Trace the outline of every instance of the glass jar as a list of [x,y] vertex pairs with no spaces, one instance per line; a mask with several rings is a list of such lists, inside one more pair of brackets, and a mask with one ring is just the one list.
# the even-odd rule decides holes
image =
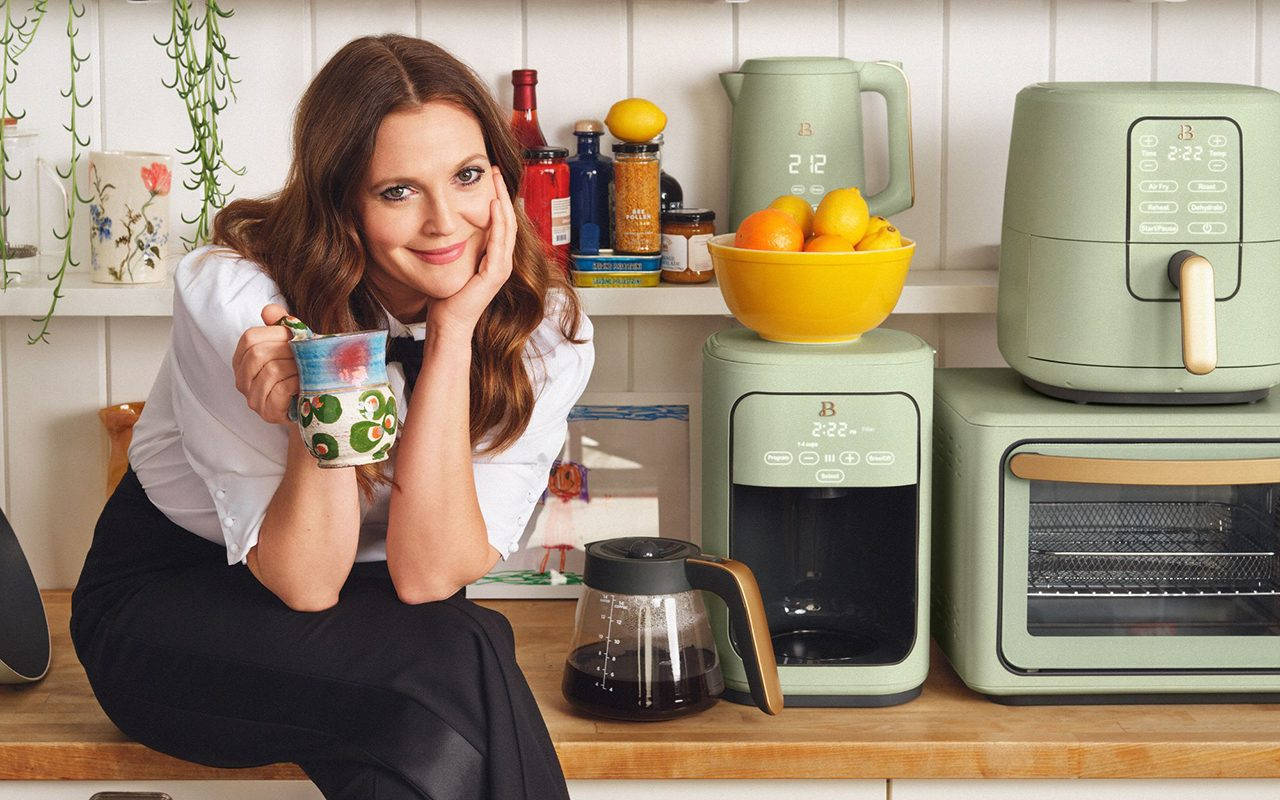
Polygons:
[[0,222],[0,286],[20,280],[22,274],[36,275],[40,240],[38,184],[39,180],[38,153],[38,133],[19,124],[11,117],[4,120],[5,169],[0,177],[0,209],[4,210]]
[[566,161],[568,150],[557,146],[524,149],[524,172],[520,197],[525,212],[546,249],[549,258],[568,274],[569,266],[570,219],[570,177]]
[[661,238],[662,242],[661,276],[663,281],[677,283],[703,283],[709,281],[714,273],[707,243],[715,234],[715,213],[712,209],[695,208],[670,210],[662,214]]
[[661,253],[660,207],[660,168],[658,158],[659,145],[653,142],[635,143],[626,142],[613,144],[614,164],[613,194],[614,224],[613,238],[615,253],[652,255]]

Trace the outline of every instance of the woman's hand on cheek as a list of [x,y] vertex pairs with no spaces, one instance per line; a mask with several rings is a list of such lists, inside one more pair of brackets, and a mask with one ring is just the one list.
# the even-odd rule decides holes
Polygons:
[[428,329],[437,335],[458,336],[468,342],[480,317],[511,274],[517,227],[516,214],[505,182],[501,177],[498,167],[494,165],[491,171],[496,196],[490,203],[490,222],[487,232],[486,244],[477,271],[457,293],[431,304],[428,314]]

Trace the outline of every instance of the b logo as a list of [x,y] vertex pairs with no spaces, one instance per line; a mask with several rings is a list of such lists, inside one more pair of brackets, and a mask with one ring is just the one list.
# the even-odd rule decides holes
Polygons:
[[798,135],[803,136],[811,136],[814,134],[810,122],[801,122]]
[[836,414],[836,410],[833,401],[821,401],[821,405],[819,413],[820,417],[832,416]]
[[1179,133],[1177,137],[1180,140],[1190,140],[1194,138],[1194,132],[1192,126],[1189,124],[1181,124]]

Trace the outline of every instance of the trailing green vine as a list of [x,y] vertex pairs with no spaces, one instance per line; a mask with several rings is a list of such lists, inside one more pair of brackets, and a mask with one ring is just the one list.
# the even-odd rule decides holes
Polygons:
[[205,0],[203,16],[196,20],[192,14],[192,0],[173,0],[170,32],[167,39],[154,38],[173,60],[175,68],[173,82],[163,82],[166,87],[175,89],[184,102],[194,138],[191,147],[178,151],[189,156],[183,163],[191,168],[192,178],[184,183],[185,188],[201,191],[201,209],[194,218],[181,217],[184,222],[197,225],[192,238],[183,240],[189,250],[209,240],[213,215],[225,203],[234,186],[224,188],[219,177],[223,169],[237,175],[244,175],[244,168],[233,168],[223,155],[223,140],[218,129],[218,116],[235,96],[234,85],[239,82],[230,73],[230,62],[236,58],[227,51],[226,40],[220,29],[221,20],[228,18],[235,12],[222,8],[217,0]]
[[7,183],[18,180],[21,173],[11,173],[9,166],[10,159],[6,139],[6,128],[2,120],[9,118],[20,120],[25,116],[25,111],[17,111],[9,105],[9,88],[16,81],[18,61],[33,39],[46,12],[48,0],[34,0],[31,10],[18,22],[13,18],[13,0],[3,0],[4,12],[3,28],[0,34],[0,169],[4,170],[0,181],[0,290],[8,289],[12,279],[8,266],[10,251],[7,222],[9,210],[8,196],[4,188]]
[[77,202],[88,203],[89,199],[81,195],[77,180],[77,168],[82,149],[88,148],[91,140],[87,137],[82,139],[76,128],[76,111],[88,107],[92,98],[81,101],[77,92],[76,77],[82,65],[88,60],[88,56],[79,54],[76,47],[77,28],[75,22],[85,14],[83,3],[77,11],[75,0],[68,0],[67,36],[70,65],[70,87],[60,94],[70,100],[70,121],[64,127],[71,135],[71,158],[66,173],[57,168],[58,176],[70,182],[65,231],[54,235],[63,242],[63,257],[57,272],[46,277],[54,282],[53,295],[49,309],[43,318],[34,320],[43,324],[39,334],[28,337],[28,345],[41,341],[48,343],[48,328],[58,301],[62,297],[61,288],[67,269],[79,266],[72,253],[72,242],[71,238]]

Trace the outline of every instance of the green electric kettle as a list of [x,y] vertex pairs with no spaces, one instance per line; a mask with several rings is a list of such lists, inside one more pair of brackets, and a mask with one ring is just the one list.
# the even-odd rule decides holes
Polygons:
[[909,208],[914,201],[909,92],[908,82],[899,64],[886,61],[860,62],[834,57],[750,58],[735,72],[720,73],[720,79],[733,105],[730,162],[730,224],[735,231],[743,218],[783,194],[799,195],[815,206],[830,189],[855,186],[865,191],[861,92],[870,91],[884,96],[888,114],[889,182],[883,190],[867,198],[871,213],[886,216]]

